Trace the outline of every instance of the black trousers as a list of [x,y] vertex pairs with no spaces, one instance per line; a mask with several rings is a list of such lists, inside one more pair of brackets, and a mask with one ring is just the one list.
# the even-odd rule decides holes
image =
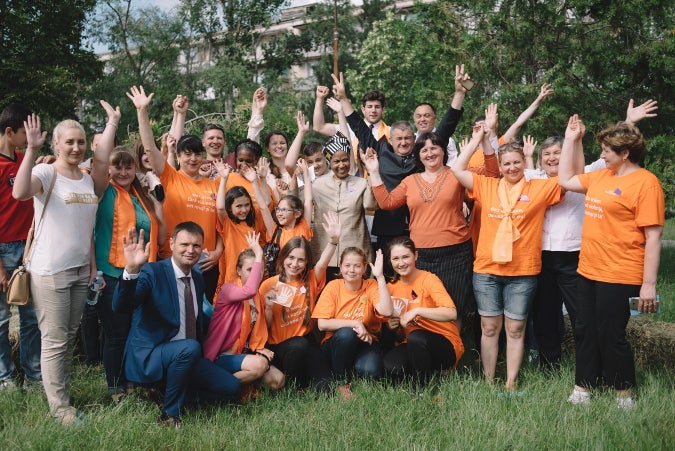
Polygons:
[[594,388],[603,382],[617,390],[625,390],[634,387],[636,382],[635,374],[634,357],[626,336],[626,328],[630,315],[628,298],[639,295],[640,285],[617,284],[594,281],[581,277],[579,288],[580,298],[578,305],[575,331],[576,349],[576,368],[575,383],[581,387]]
[[326,392],[331,391],[332,378],[329,364],[323,352],[311,333],[305,336],[292,337],[278,344],[268,346],[275,354],[272,363],[284,372],[286,376],[300,388],[314,386],[317,391]]
[[451,342],[443,336],[426,330],[419,329],[413,331],[409,334],[407,342],[396,347],[387,353],[384,358],[384,368],[386,373],[395,378],[399,379],[407,375],[411,375],[425,383],[434,371],[452,368],[456,361],[456,354]]
[[577,272],[579,251],[564,252],[554,251],[542,251],[542,268],[538,280],[538,284],[533,306],[534,331],[541,359],[543,363],[555,368],[559,367],[561,355],[561,346],[564,329],[564,324],[562,318],[562,304],[565,304],[574,331],[575,326],[577,305],[579,299],[578,286],[581,278]]

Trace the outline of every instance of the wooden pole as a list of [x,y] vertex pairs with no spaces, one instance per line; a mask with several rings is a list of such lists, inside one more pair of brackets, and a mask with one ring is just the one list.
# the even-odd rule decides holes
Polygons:
[[339,75],[338,62],[338,48],[339,50],[338,41],[338,36],[339,38],[338,29],[338,15],[337,0],[334,0],[334,20],[333,43],[333,72],[336,77],[340,76]]

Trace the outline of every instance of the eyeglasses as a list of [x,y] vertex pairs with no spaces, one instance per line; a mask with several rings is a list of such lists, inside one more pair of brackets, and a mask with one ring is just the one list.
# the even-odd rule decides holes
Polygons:
[[104,132],[105,128],[105,126],[97,126],[95,127],[94,128],[94,134],[100,134]]
[[204,132],[213,129],[217,129],[224,133],[224,128],[222,125],[214,123],[207,123],[204,128]]
[[510,142],[502,145],[498,148],[498,152],[503,152],[508,150],[509,149],[523,149],[524,145],[522,142]]
[[278,213],[287,214],[295,211],[297,210],[292,209],[282,208],[276,207],[275,210]]

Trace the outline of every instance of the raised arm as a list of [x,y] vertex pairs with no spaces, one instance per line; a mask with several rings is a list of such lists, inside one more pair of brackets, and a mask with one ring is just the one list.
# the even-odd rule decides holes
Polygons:
[[503,138],[505,142],[509,142],[517,136],[524,125],[532,116],[546,98],[554,94],[550,84],[544,83],[540,89],[540,93],[533,103],[524,111],[520,115],[517,119],[506,132]]
[[114,146],[115,136],[121,116],[119,105],[114,110],[111,105],[103,99],[99,102],[106,112],[108,118],[105,129],[101,136],[97,149],[93,156],[91,176],[94,182],[95,193],[100,198],[107,188],[109,181],[109,158]]
[[248,124],[247,138],[259,143],[260,139],[260,133],[264,126],[264,120],[263,116],[268,102],[268,96],[264,88],[260,87],[256,89],[253,95],[252,102],[252,108],[251,117]]
[[40,150],[45,141],[47,135],[47,131],[41,131],[40,117],[32,113],[24,122],[24,128],[26,133],[27,143],[27,147],[22,161],[15,177],[12,189],[12,196],[18,200],[27,200],[43,192],[42,183],[38,177],[32,175],[32,168]]
[[324,112],[323,108],[325,100],[329,94],[329,88],[325,86],[318,86],[316,90],[316,97],[313,116],[313,130],[327,137],[334,136],[338,128],[333,124],[327,124],[325,121]]
[[216,205],[218,217],[221,222],[227,218],[227,213],[225,207],[225,200],[226,188],[227,180],[232,169],[228,164],[221,160],[213,162],[217,172],[220,177],[220,181],[216,201]]
[[[335,99],[339,101],[343,113],[346,118],[348,124],[351,128],[359,142],[359,147],[363,149],[372,148],[378,152],[379,148],[378,143],[371,131],[362,118],[354,109],[346,95],[345,81],[343,73],[339,73],[339,78],[332,74],[331,75],[334,81],[333,90]],[[353,150],[363,154],[357,148]]]
[[638,106],[634,108],[634,100],[630,99],[627,110],[625,123],[626,122],[633,125],[646,118],[650,118],[658,116],[657,114],[652,112],[658,109],[657,101],[650,99]]
[[335,212],[329,211],[323,214],[323,219],[322,226],[328,237],[328,242],[314,267],[314,272],[317,280],[321,280],[325,275],[327,267],[337,248],[341,233],[341,225]]
[[347,137],[350,133],[349,128],[343,108],[341,102],[334,98],[327,98],[326,103],[338,116],[339,126],[339,130],[343,135]]
[[[304,159],[298,159],[298,167],[302,170],[303,180],[305,181],[304,186],[303,193],[304,197],[303,202],[304,208],[303,212],[303,216],[308,223],[310,223],[312,218],[313,212],[313,185],[311,181],[311,177],[309,171],[309,167]],[[293,177],[294,182],[297,177]]]
[[382,250],[378,249],[376,252],[375,264],[369,263],[372,270],[372,273],[378,284],[379,298],[379,302],[375,307],[379,314],[386,317],[391,316],[394,312],[390,293],[389,292],[383,270],[383,258]]
[[472,172],[468,168],[468,164],[472,156],[482,143],[486,134],[484,122],[474,126],[473,131],[472,138],[467,144],[465,140],[460,147],[460,154],[455,163],[451,169],[457,179],[463,186],[469,190],[473,190],[473,177]]
[[303,139],[309,131],[309,122],[305,121],[304,115],[301,111],[297,111],[296,120],[298,130],[296,136],[287,153],[285,160],[285,167],[289,174],[293,174],[294,173],[301,150]]
[[523,144],[524,142],[523,150],[525,161],[526,169],[535,169],[533,157],[535,149],[538,144],[532,136],[528,135],[523,137]]
[[172,104],[173,110],[174,112],[171,127],[169,133],[178,141],[183,134],[185,129],[185,122],[189,104],[187,96],[177,95]]
[[[258,206],[267,230],[268,236],[266,240],[271,238],[276,225],[269,209],[269,202],[263,193],[263,189],[260,185],[257,173],[253,168],[246,166],[241,169],[240,174],[250,182],[253,190],[253,194],[258,201]],[[264,188],[267,188],[266,183]]]
[[585,193],[586,191],[575,174],[574,154],[577,140],[581,141],[582,131],[582,124],[577,114],[570,117],[566,131],[559,162],[558,175],[558,184],[569,191],[581,193]]
[[463,84],[467,84],[471,79],[468,73],[465,72],[465,67],[463,64],[460,66],[456,66],[455,79],[455,92],[451,103],[436,129],[437,134],[447,140],[452,136],[463,114],[463,105],[466,94],[468,91]]
[[142,86],[138,87],[132,86],[126,94],[132,101],[137,110],[137,114],[139,126],[139,132],[144,149],[149,158],[149,161],[154,171],[159,175],[163,173],[166,160],[156,145],[152,132],[148,112],[149,105],[154,97],[154,93],[146,95]]

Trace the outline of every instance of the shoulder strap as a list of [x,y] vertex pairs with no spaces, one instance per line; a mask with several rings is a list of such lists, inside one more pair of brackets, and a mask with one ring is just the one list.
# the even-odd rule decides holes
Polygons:
[[271,241],[276,243],[279,244],[280,240],[281,233],[282,231],[280,227],[279,226],[275,226],[275,229],[273,233],[272,239]]
[[28,232],[26,245],[24,248],[24,256],[23,254],[24,265],[27,265],[30,259],[29,256],[31,253],[34,242],[35,231],[39,229],[41,225],[45,215],[45,211],[49,202],[55,183],[57,176],[57,172],[55,168],[53,168],[54,172],[52,180],[45,199],[45,203],[43,209],[41,217],[36,228],[35,223],[35,216],[33,219],[30,230]]

